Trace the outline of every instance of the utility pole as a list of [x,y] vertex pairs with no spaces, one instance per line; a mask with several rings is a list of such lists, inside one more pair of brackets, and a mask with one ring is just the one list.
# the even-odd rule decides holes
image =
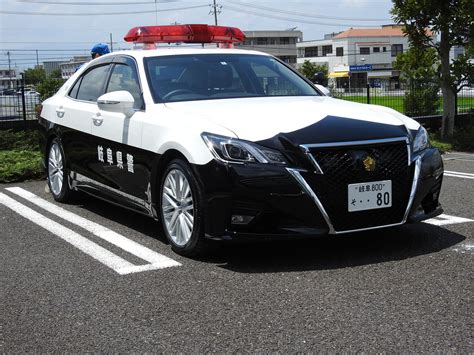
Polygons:
[[38,69],[39,67],[39,60],[38,51],[36,48],[35,52],[36,50],[36,65]]
[[110,37],[110,51],[113,52],[113,44],[112,33],[109,33]]
[[155,20],[157,26],[158,24],[158,13],[157,0],[155,0]]
[[222,6],[216,3],[216,0],[213,0],[213,4],[209,6],[211,6],[211,10],[209,14],[213,14],[214,16],[215,24],[217,27],[218,23],[218,15],[219,13],[220,15]]
[[7,51],[7,54],[6,54],[8,58],[8,65],[9,81],[9,88],[12,88],[12,81],[11,68],[10,51]]

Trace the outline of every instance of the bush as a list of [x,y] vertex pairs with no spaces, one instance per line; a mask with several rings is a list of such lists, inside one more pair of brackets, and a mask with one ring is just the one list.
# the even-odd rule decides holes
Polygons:
[[474,152],[474,121],[471,115],[470,120],[471,121],[467,121],[462,124],[455,127],[454,133],[453,137],[449,139],[441,140],[439,132],[435,134],[431,134],[430,137],[432,145],[436,147],[442,151],[448,151],[452,150],[468,152]]
[[405,93],[404,102],[405,114],[410,117],[425,116],[434,115],[438,114],[438,111],[440,103],[440,99],[438,95],[438,87],[434,85],[425,84],[425,85],[414,86]]
[[16,132],[10,130],[4,131],[0,130],[0,183],[5,183],[41,178],[44,176],[41,154],[39,150],[39,135],[38,131],[32,131],[28,130]]
[[13,182],[39,178],[43,177],[42,159],[40,152],[36,151],[20,150],[21,151],[13,150],[2,150],[0,153],[0,160],[2,163],[0,166],[0,182],[3,183]]
[[25,130],[16,132],[11,130],[0,130],[0,150],[25,150],[38,151],[39,147],[39,132],[35,130]]
[[463,128],[455,129],[455,131],[452,140],[453,149],[461,151],[474,151],[474,125]]

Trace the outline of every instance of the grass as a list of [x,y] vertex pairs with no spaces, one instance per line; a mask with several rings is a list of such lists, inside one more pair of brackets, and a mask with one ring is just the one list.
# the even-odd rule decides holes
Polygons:
[[453,137],[448,139],[441,139],[439,132],[438,133],[430,134],[430,139],[431,145],[437,148],[442,152],[453,151],[474,152],[474,123],[473,125],[461,127],[456,127]]
[[4,131],[0,131],[0,183],[5,183],[21,181],[42,178],[44,175],[41,159],[41,154],[39,150],[39,135],[37,131],[25,131],[15,132],[10,130]]
[[434,134],[430,135],[430,142],[432,146],[439,149],[441,153],[448,152],[453,150],[453,146],[452,143],[441,139],[438,134]]
[[[373,104],[389,107],[399,112],[404,113],[404,96],[376,95],[374,94],[370,96],[370,103]],[[470,112],[474,106],[474,97],[458,97],[458,113]],[[351,95],[349,96],[344,96],[340,97],[341,99],[360,103],[367,103],[367,95]],[[440,98],[439,111],[438,115],[441,114],[443,105],[443,100],[444,99]]]

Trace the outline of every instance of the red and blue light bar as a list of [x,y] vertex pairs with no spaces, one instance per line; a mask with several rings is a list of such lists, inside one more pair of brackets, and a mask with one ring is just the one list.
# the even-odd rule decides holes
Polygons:
[[243,42],[245,38],[244,33],[238,28],[222,26],[216,26],[201,24],[189,24],[185,25],[150,26],[135,27],[129,30],[124,39],[127,42],[142,43],[148,44],[153,43],[215,43],[230,44]]

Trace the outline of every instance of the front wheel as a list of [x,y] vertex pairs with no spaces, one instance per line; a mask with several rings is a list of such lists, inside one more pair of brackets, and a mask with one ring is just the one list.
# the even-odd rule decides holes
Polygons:
[[70,188],[68,180],[66,165],[66,161],[63,148],[59,139],[55,138],[50,144],[48,154],[47,171],[49,188],[55,200],[61,202],[68,202],[71,198],[73,192]]
[[177,158],[169,164],[164,173],[160,190],[161,218],[164,231],[174,251],[185,256],[195,256],[203,252],[205,248],[203,221],[203,199],[202,194],[194,174],[186,162]]

